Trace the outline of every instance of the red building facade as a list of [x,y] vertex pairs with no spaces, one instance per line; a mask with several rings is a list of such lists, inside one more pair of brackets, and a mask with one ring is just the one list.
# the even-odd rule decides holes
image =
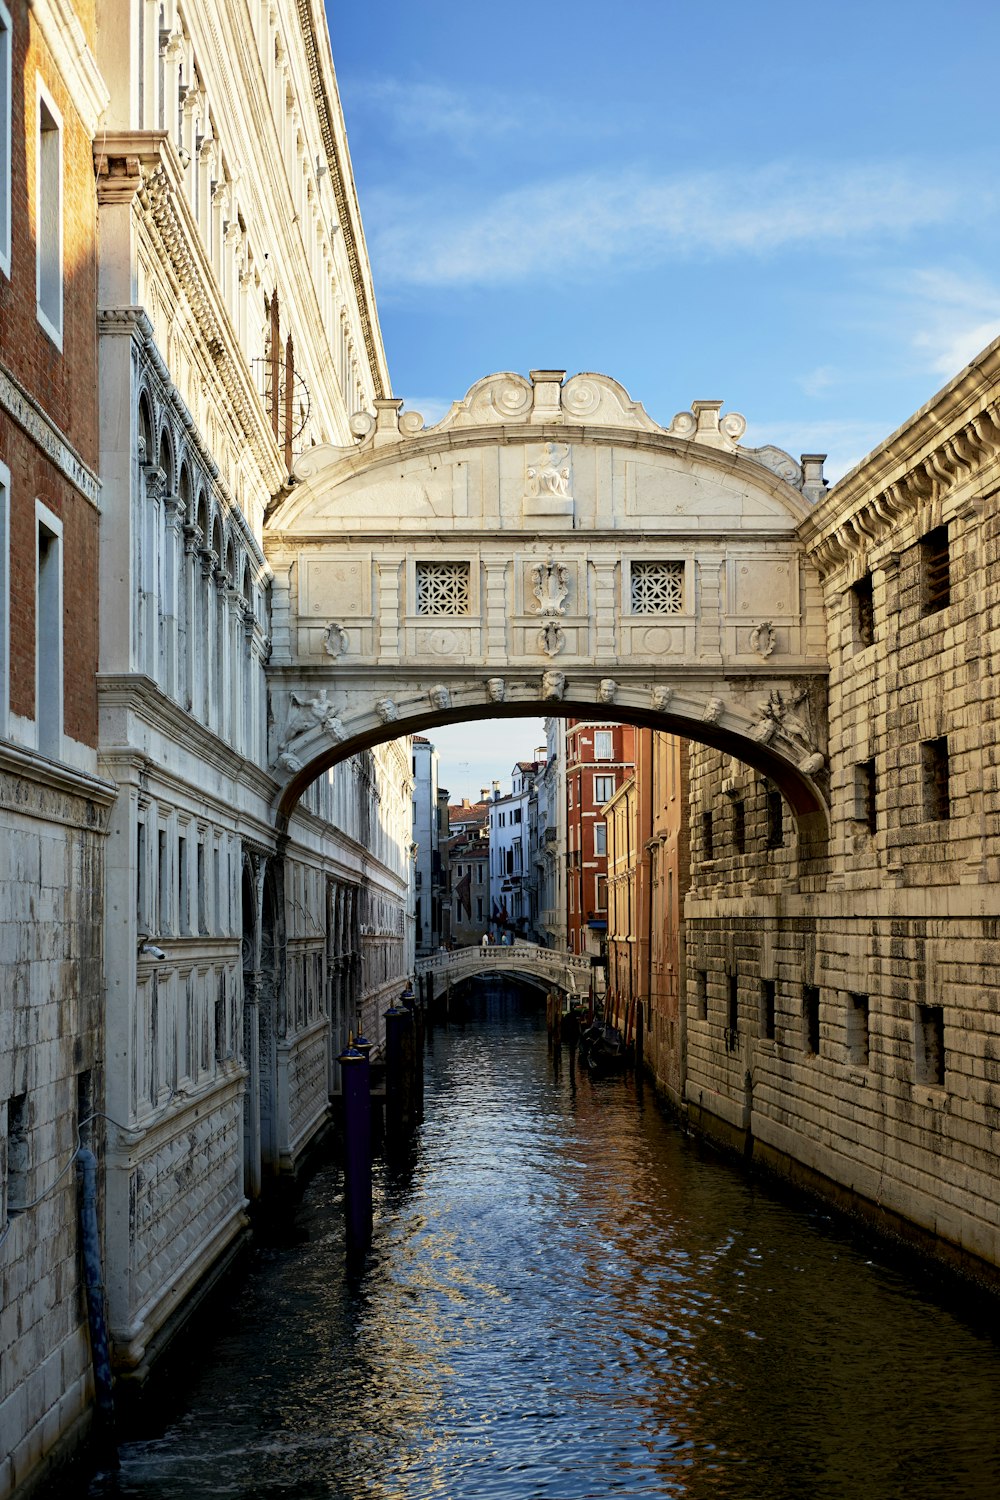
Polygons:
[[567,937],[569,952],[601,955],[604,951],[607,928],[607,829],[603,808],[633,771],[636,729],[629,725],[611,722],[569,719],[566,730],[566,767],[565,790]]

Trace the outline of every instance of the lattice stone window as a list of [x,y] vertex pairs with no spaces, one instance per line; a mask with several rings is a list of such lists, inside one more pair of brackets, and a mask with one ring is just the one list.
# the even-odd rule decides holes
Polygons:
[[457,562],[416,561],[416,613],[420,615],[449,616],[467,616],[470,609],[470,565],[467,561]]
[[631,563],[631,608],[634,613],[653,614],[680,614],[683,610],[684,561],[651,561]]

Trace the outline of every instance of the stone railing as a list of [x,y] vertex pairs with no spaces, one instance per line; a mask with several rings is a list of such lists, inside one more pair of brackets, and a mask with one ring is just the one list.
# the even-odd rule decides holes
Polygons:
[[584,994],[590,989],[590,958],[543,947],[531,942],[517,941],[511,944],[483,944],[440,952],[417,960],[415,967],[418,976],[429,974],[451,981],[488,973],[521,973],[552,984],[573,994]]

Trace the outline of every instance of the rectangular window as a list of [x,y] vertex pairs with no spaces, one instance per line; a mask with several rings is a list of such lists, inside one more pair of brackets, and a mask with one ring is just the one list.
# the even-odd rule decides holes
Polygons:
[[869,1063],[869,1017],[870,1003],[868,994],[851,992],[848,996],[848,1002],[846,1022],[848,1056],[852,1064],[867,1068]]
[[945,1065],[943,1008],[939,1006],[918,1005],[917,1010],[917,1048],[916,1067],[917,1081],[934,1087],[943,1087],[945,1082]]
[[766,789],[766,803],[765,807],[766,821],[765,843],[768,850],[783,847],[784,843],[783,810],[783,801],[780,791],[769,783]]
[[36,255],[37,315],[39,323],[61,350],[63,333],[63,285],[62,120],[53,102],[38,78],[37,89],[36,199]]
[[0,271],[9,278],[11,271],[11,171],[13,134],[12,127],[12,24],[9,9],[0,1]]
[[773,979],[761,979],[761,1036],[765,1039],[774,1040],[775,1034],[776,983]]
[[8,735],[9,709],[10,655],[9,643],[10,637],[10,474],[6,466],[0,463],[0,739]]
[[873,644],[875,637],[875,629],[872,575],[868,573],[853,585],[851,591],[854,641],[857,648],[862,649]]
[[683,612],[684,594],[684,561],[665,561],[633,562],[630,567],[632,612],[643,614],[678,614]]
[[449,562],[417,561],[415,565],[416,597],[416,615],[463,616],[470,614],[470,564],[466,562]]
[[869,832],[873,834],[877,831],[877,803],[876,764],[873,758],[855,765],[855,821],[865,824]]
[[37,744],[39,751],[54,758],[60,758],[62,745],[63,693],[63,594],[62,524],[41,502],[36,502],[36,523],[37,529],[35,695]]
[[602,911],[606,910],[608,902],[607,898],[608,888],[607,877],[598,875],[596,883],[596,890],[597,910]]
[[924,817],[929,821],[940,821],[949,819],[951,815],[949,779],[948,737],[941,737],[921,743]]
[[707,971],[700,969],[695,971],[695,990],[696,1012],[697,1019],[704,1021],[707,1020],[708,1010],[708,978]]
[[6,1206],[8,1218],[21,1210],[28,1200],[29,1149],[27,1095],[19,1094],[9,1098],[7,1102],[7,1151]]
[[137,824],[136,881],[136,913],[138,932],[147,934],[147,885],[146,862],[147,855],[146,828],[144,820],[139,820]]
[[594,837],[594,852],[595,856],[606,856],[607,852],[607,824],[603,821],[595,822],[593,831]]
[[484,907],[483,898],[477,896],[476,901],[476,918],[477,922],[482,922],[484,917]]
[[166,934],[169,930],[169,897],[167,845],[167,836],[165,830],[158,831],[158,867],[157,871],[158,881],[157,899],[159,932]]
[[733,840],[735,848],[737,854],[742,855],[746,853],[746,836],[745,805],[742,799],[734,799],[733,804]]
[[738,975],[734,973],[728,976],[727,993],[727,1025],[725,1035],[727,1049],[731,1051],[735,1050],[738,1044],[739,1034],[739,988]]
[[594,776],[594,800],[597,805],[603,804],[610,800],[615,791],[615,778],[611,776]]
[[597,730],[594,736],[594,760],[611,760],[613,756],[613,735],[611,731],[603,730]]
[[196,868],[197,890],[197,907],[198,933],[205,936],[208,932],[206,873],[206,849],[204,840],[199,840],[197,847],[197,864]]
[[182,934],[187,934],[190,929],[189,896],[187,862],[187,839],[183,836],[178,838],[177,853],[177,891],[178,931]]
[[803,1042],[806,1053],[810,1055],[818,1055],[820,1050],[820,989],[813,985],[802,985]]
[[922,582],[922,610],[925,615],[940,611],[951,603],[950,582],[950,557],[947,525],[942,525],[927,533],[920,541],[921,578]]
[[706,862],[714,859],[714,840],[713,815],[710,810],[702,813],[701,819],[703,858]]

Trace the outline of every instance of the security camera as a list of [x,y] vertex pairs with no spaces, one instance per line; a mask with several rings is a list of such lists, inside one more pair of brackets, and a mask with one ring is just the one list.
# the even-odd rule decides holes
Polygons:
[[146,956],[151,958],[158,962],[166,960],[167,956],[164,950],[151,943],[145,942],[140,944],[138,952],[140,956]]

